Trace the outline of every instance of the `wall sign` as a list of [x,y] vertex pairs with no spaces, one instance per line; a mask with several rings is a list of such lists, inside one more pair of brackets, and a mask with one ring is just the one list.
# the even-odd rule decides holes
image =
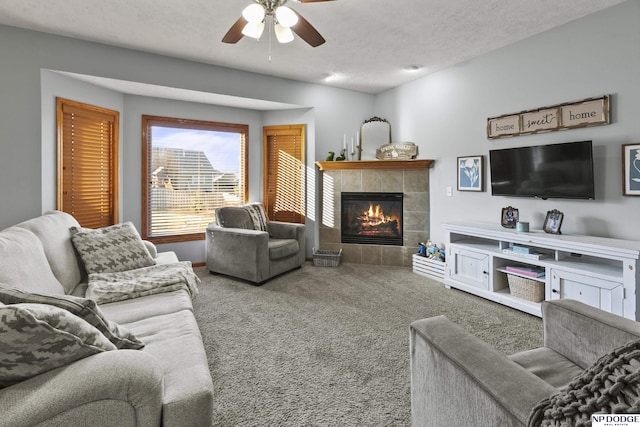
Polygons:
[[406,142],[402,143],[391,143],[380,146],[376,151],[376,158],[380,160],[400,160],[415,159],[418,151],[418,147],[414,143],[410,142]]
[[609,124],[610,120],[610,109],[609,94],[604,96],[551,106],[499,116],[487,119],[487,136],[489,139],[529,134]]

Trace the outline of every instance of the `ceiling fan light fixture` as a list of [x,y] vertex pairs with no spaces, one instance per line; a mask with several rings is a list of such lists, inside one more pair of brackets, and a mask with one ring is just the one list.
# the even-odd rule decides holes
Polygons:
[[298,21],[298,17],[296,13],[291,9],[285,6],[281,6],[275,9],[275,15],[278,23],[283,26],[289,28],[294,26]]
[[261,22],[264,20],[266,11],[264,7],[261,4],[255,3],[248,6],[243,10],[242,15],[249,23],[256,24]]
[[276,37],[279,43],[288,43],[294,40],[294,36],[292,30],[288,27],[285,26],[278,23],[276,23],[274,28]]
[[242,30],[242,34],[248,37],[259,39],[263,33],[265,25],[264,22],[254,23],[248,22]]

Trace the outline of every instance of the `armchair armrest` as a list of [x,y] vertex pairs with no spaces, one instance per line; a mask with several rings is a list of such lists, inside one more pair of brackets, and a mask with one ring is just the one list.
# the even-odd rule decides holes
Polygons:
[[556,392],[555,388],[510,360],[503,354],[443,316],[438,316],[413,322],[410,327],[411,401],[413,425],[506,426],[526,425],[529,414],[538,402]]
[[595,363],[599,357],[628,342],[640,338],[640,323],[587,305],[575,300],[566,299],[544,301],[542,305],[544,336],[544,345],[556,351],[583,368],[587,368]]
[[14,385],[0,390],[0,426],[51,425],[70,425],[74,424],[97,425],[160,425],[162,412],[163,386],[163,375],[159,362],[152,356],[139,350],[118,350],[96,354],[63,367],[52,370]]
[[299,239],[300,234],[304,235],[305,228],[305,224],[291,223],[282,222],[274,221],[270,221],[268,225],[268,230],[271,237],[281,239]]
[[268,246],[269,234],[264,231],[236,228],[227,228],[211,224],[207,228],[207,269],[211,272],[224,274],[259,283],[269,277],[269,255]]

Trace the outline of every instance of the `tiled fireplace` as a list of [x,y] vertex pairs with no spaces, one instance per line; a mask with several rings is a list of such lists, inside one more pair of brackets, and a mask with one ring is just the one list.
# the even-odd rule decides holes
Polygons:
[[[343,250],[343,262],[379,265],[412,266],[412,254],[417,252],[418,242],[425,241],[429,238],[429,172],[430,160],[388,161],[377,160],[373,161],[317,162],[321,175],[321,220],[319,242],[320,249]],[[355,200],[351,197],[358,194],[361,200]],[[343,212],[343,205],[348,210],[353,212]],[[375,237],[384,237],[381,241]],[[349,201],[344,205],[345,198]]]

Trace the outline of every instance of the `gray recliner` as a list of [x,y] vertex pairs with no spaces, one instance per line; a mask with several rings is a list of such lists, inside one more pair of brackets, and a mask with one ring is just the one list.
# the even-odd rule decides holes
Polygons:
[[539,402],[565,389],[575,378],[593,365],[602,356],[621,346],[640,338],[640,323],[569,299],[542,302],[544,346],[507,356],[443,316],[438,316],[413,322],[410,328],[411,386],[412,425],[429,427],[460,426],[492,427],[497,426],[527,426],[532,412]]
[[244,207],[223,207],[216,209],[216,220],[208,225],[206,233],[207,268],[210,272],[231,276],[260,284],[273,277],[296,268],[302,266],[305,260],[305,225],[299,224],[271,221],[266,224],[267,231],[256,230],[250,214]]

